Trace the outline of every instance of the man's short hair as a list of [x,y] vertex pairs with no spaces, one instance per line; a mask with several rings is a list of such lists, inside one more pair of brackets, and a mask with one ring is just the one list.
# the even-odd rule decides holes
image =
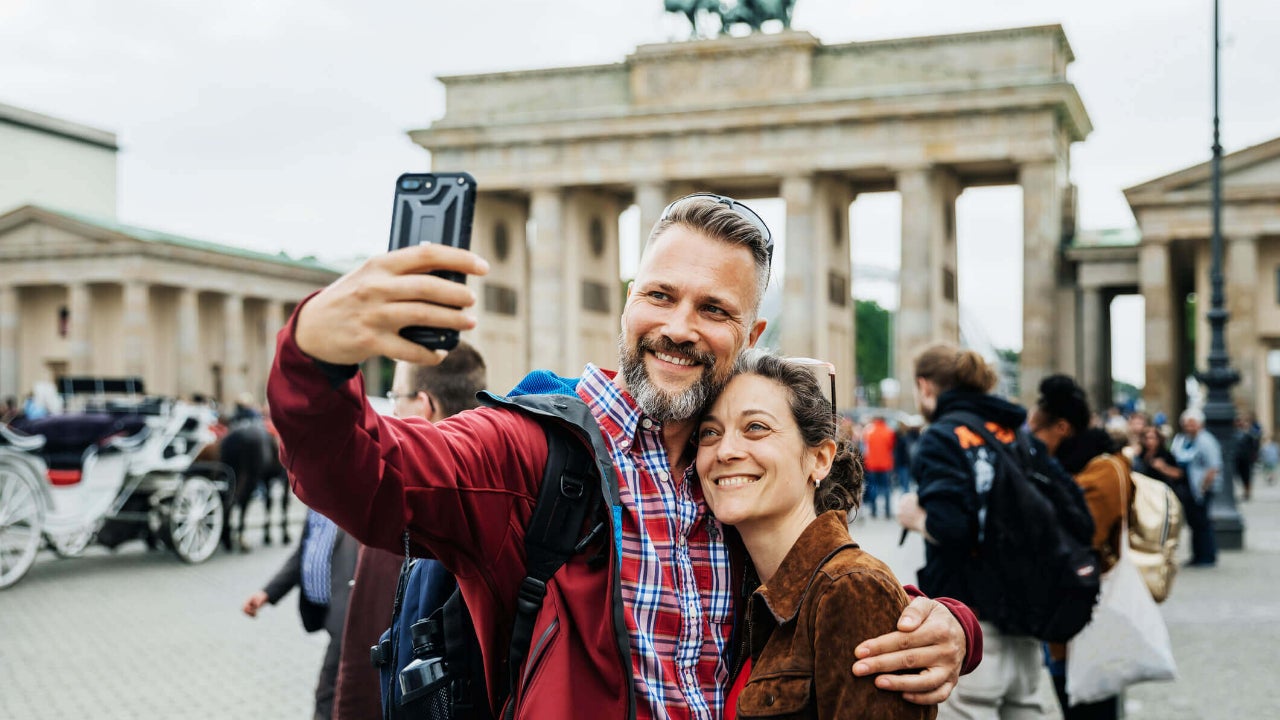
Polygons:
[[440,364],[433,366],[413,365],[409,380],[411,392],[428,392],[439,402],[442,415],[447,417],[479,406],[475,394],[486,389],[486,368],[483,358],[475,348],[464,341],[460,341]]
[[770,252],[763,234],[757,226],[726,204],[705,196],[692,196],[677,201],[664,218],[655,224],[645,244],[646,249],[664,232],[674,225],[680,225],[694,231],[700,232],[714,239],[743,246],[751,252],[756,270],[757,290],[756,307],[751,308],[754,317],[768,284],[770,273]]

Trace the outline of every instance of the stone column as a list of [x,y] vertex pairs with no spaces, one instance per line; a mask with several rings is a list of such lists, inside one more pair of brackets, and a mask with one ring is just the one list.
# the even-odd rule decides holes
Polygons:
[[[220,400],[229,408],[246,388],[245,368],[246,360],[244,324],[244,300],[242,295],[232,293],[225,296],[223,318],[225,336],[224,340],[225,344],[223,376],[223,396]],[[256,402],[261,402],[262,398],[255,398]]]
[[180,397],[189,399],[196,391],[207,394],[213,389],[203,387],[204,373],[204,363],[199,350],[199,327],[198,292],[189,286],[178,289],[176,338],[177,350],[177,392]]
[[781,196],[786,205],[786,252],[785,275],[782,279],[782,307],[780,319],[780,348],[783,353],[793,356],[819,357],[818,340],[825,329],[826,309],[826,297],[821,292],[825,285],[825,274],[824,252],[827,246],[818,235],[814,215],[819,204],[816,197],[815,179],[810,174],[784,178],[781,185]]
[[149,284],[136,280],[130,280],[123,283],[122,341],[124,354],[124,371],[126,376],[135,376],[144,378],[144,385],[150,377],[148,370],[148,352],[150,345],[148,341],[149,317]]
[[651,231],[658,221],[663,210],[675,197],[669,197],[668,185],[664,182],[657,181],[637,183],[634,190],[635,202],[639,209],[639,245],[638,249],[639,257],[643,257],[645,245]]
[[68,370],[71,375],[92,375],[92,305],[90,288],[84,283],[72,283],[67,286],[69,356]]
[[912,390],[914,386],[913,355],[923,346],[933,341],[959,341],[955,229],[955,202],[960,189],[953,175],[939,168],[926,167],[901,170],[896,177],[902,208],[900,290],[899,310],[895,322],[895,374],[901,386],[899,408],[914,409]]
[[268,299],[265,304],[263,319],[263,328],[266,344],[265,367],[270,368],[274,361],[277,339],[287,320],[284,314],[284,302],[277,299]]
[[852,294],[853,269],[850,244],[849,213],[855,196],[851,186],[846,182],[833,179],[823,182],[823,205],[819,212],[821,235],[827,245],[826,276],[823,280],[824,296],[828,312],[826,328],[821,339],[825,339],[825,347],[820,344],[820,357],[835,363],[837,370],[837,404],[841,407],[851,407],[855,403],[858,372],[856,361],[856,310]]
[[[1104,385],[1109,385],[1103,371],[1106,359],[1104,335],[1108,330],[1103,314],[1107,312],[1100,287],[1082,287],[1080,291],[1080,315],[1082,362],[1080,377],[1080,384],[1085,391],[1091,405],[1096,410],[1101,411],[1110,404],[1110,398],[1106,396]],[[1037,392],[1037,388],[1033,387],[1030,391]]]
[[493,193],[480,193],[472,233],[472,248],[490,263],[490,274],[467,280],[479,299],[477,330],[463,335],[483,354],[486,362],[488,387],[500,393],[512,388],[530,369],[528,327],[528,283],[529,279],[526,234],[529,223],[529,205],[527,200]]
[[572,328],[566,327],[569,293],[566,258],[564,251],[564,208],[563,191],[559,188],[538,188],[533,191],[531,199],[531,215],[534,225],[529,262],[529,369],[547,369],[560,373],[573,373],[581,368],[568,368],[566,349],[569,344]]
[[1265,401],[1259,394],[1261,386],[1257,377],[1259,361],[1259,341],[1257,325],[1258,260],[1258,239],[1252,235],[1227,237],[1224,272],[1226,303],[1229,314],[1226,342],[1231,364],[1240,374],[1241,381],[1232,388],[1232,396],[1239,409],[1256,413],[1258,404]]
[[1019,181],[1023,191],[1024,232],[1023,237],[1023,342],[1020,385],[1022,398],[1026,403],[1034,402],[1040,380],[1055,371],[1058,356],[1055,329],[1055,304],[1050,300],[1056,297],[1059,252],[1062,239],[1062,207],[1065,171],[1055,159],[1022,165],[1019,170]]
[[1139,284],[1145,307],[1145,382],[1143,397],[1148,413],[1164,412],[1176,420],[1176,414],[1182,409],[1177,406],[1176,399],[1179,395],[1174,385],[1183,381],[1178,375],[1177,324],[1183,322],[1181,300],[1177,298],[1172,282],[1170,248],[1169,244],[1145,238],[1139,250]]
[[19,386],[20,381],[19,370],[19,325],[20,313],[17,287],[8,285],[0,286],[0,397],[14,397],[21,398],[22,390]]

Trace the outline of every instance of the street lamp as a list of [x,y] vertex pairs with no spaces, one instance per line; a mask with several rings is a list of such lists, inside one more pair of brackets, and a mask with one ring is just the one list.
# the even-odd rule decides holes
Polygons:
[[1211,307],[1207,314],[1211,330],[1211,341],[1207,371],[1197,373],[1197,377],[1208,389],[1205,409],[1206,429],[1216,438],[1222,449],[1223,492],[1214,493],[1209,513],[1212,518],[1218,547],[1224,550],[1243,549],[1244,521],[1236,506],[1234,494],[1235,409],[1229,389],[1240,380],[1239,373],[1231,367],[1225,340],[1225,328],[1229,315],[1225,308],[1224,286],[1222,269],[1223,243],[1221,228],[1221,164],[1222,152],[1219,129],[1219,77],[1220,51],[1219,28],[1219,0],[1214,0],[1213,45],[1213,138],[1211,168],[1212,262],[1210,278],[1212,291]]

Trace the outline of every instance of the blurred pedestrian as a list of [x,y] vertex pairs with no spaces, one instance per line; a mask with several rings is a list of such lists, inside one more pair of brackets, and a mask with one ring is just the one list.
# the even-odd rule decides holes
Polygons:
[[1217,549],[1212,522],[1208,512],[1214,493],[1223,486],[1221,477],[1223,469],[1221,447],[1215,438],[1203,429],[1204,415],[1199,410],[1189,409],[1182,413],[1180,419],[1182,430],[1173,440],[1171,451],[1187,475],[1186,495],[1180,497],[1184,507],[1184,513],[1192,533],[1193,556],[1188,565],[1194,567],[1209,567],[1216,564]]
[[894,472],[894,449],[896,442],[896,435],[893,429],[889,428],[883,416],[875,415],[864,432],[864,464],[866,483],[866,499],[873,518],[880,517],[878,509],[883,499],[884,518],[889,519],[893,517],[891,510],[891,478]]
[[912,481],[910,468],[915,446],[919,439],[921,424],[915,422],[913,417],[908,417],[903,419],[899,424],[893,452],[895,473],[900,493],[905,494],[912,491]]
[[333,715],[335,686],[350,584],[354,573],[358,544],[326,517],[313,510],[308,511],[299,547],[286,561],[265,587],[249,596],[241,610],[252,619],[265,604],[276,604],[294,588],[299,588],[299,611],[304,629],[309,633],[324,629],[330,636],[315,691],[314,720],[330,720]]
[[[1039,397],[1029,419],[1030,429],[1066,471],[1071,474],[1082,490],[1095,526],[1092,545],[1102,562],[1103,571],[1108,570],[1118,561],[1121,545],[1129,541],[1122,534],[1122,520],[1127,514],[1134,494],[1128,459],[1111,452],[1118,446],[1107,428],[1089,427],[1090,410],[1084,390],[1070,377],[1059,374],[1046,377],[1039,385]],[[1066,720],[1114,720],[1120,716],[1120,695],[1093,702],[1073,705],[1068,702],[1066,668],[1067,645],[1052,642],[1049,646],[1050,672],[1054,679],[1055,689]]]
[[1258,459],[1260,444],[1260,440],[1254,429],[1251,413],[1243,412],[1236,420],[1234,459],[1235,472],[1241,483],[1243,492],[1243,501],[1251,500],[1253,468]]

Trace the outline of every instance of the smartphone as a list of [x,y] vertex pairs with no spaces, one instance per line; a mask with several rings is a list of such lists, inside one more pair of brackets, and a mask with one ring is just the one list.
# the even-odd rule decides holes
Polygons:
[[[396,182],[389,251],[426,243],[436,243],[469,250],[477,184],[471,174],[464,173],[405,173]],[[400,335],[411,341],[430,349],[451,350],[458,344],[458,330],[413,326],[400,329]],[[465,275],[455,272],[438,271],[431,274],[456,282],[465,283]]]

